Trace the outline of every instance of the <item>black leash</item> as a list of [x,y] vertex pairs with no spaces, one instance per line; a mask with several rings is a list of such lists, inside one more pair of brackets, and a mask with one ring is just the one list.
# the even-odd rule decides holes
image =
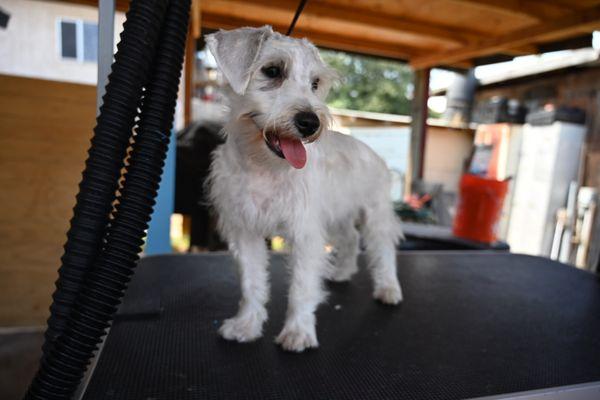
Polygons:
[[294,29],[297,21],[306,4],[308,0],[300,0],[300,2],[297,9],[293,19],[288,30],[286,34],[288,36],[290,36]]

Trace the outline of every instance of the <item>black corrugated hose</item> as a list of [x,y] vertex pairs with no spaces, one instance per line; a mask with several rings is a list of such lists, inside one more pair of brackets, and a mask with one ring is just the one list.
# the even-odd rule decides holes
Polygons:
[[52,304],[44,348],[45,355],[51,348],[53,343],[62,332],[69,318],[73,304],[81,290],[84,280],[101,248],[106,231],[125,157],[143,88],[147,84],[168,0],[152,0],[150,1],[133,1],[129,10],[104,96],[82,180],[79,186],[76,205],[64,248],[64,252]]
[[[115,60],[88,159],[63,260],[63,264],[54,299],[62,299],[65,275],[76,277],[61,305],[66,305],[55,328],[52,345],[46,347],[40,368],[26,395],[25,399],[71,399],[81,381],[92,356],[112,320],[138,260],[157,192],[169,141],[183,60],[191,0],[132,0],[127,20]],[[107,193],[88,203],[86,208],[80,205],[85,187],[91,199],[95,199],[96,190],[116,188],[120,174],[113,174],[113,168],[121,169],[123,156],[118,164],[114,156],[125,149],[132,136],[133,146],[112,217],[104,200],[110,199]],[[103,134],[103,120],[113,130],[112,141],[105,144],[97,137]],[[64,260],[70,257],[81,260],[74,274],[70,274],[69,265]],[[81,232],[87,233],[81,247],[71,245],[74,235]],[[102,115],[108,108],[120,117],[106,121]],[[91,249],[95,256],[87,265],[83,260],[88,255],[84,249]],[[131,135],[140,104],[141,111],[135,132]],[[102,226],[100,220],[111,218],[107,225]],[[137,97],[132,94],[140,83],[140,90]],[[98,165],[92,162],[96,154],[99,158]],[[150,69],[150,80],[143,79]],[[92,242],[96,236],[100,237],[99,243]],[[73,230],[76,221],[80,231]],[[73,249],[75,256],[66,257]]]

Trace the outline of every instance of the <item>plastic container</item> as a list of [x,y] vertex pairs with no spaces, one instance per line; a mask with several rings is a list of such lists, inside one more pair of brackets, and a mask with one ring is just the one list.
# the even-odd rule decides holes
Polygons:
[[470,174],[466,174],[462,176],[460,183],[460,192],[459,201],[453,227],[453,234],[458,237],[485,243],[492,243],[496,241],[496,226],[500,218],[503,206],[504,199],[507,193],[509,180],[500,181]]

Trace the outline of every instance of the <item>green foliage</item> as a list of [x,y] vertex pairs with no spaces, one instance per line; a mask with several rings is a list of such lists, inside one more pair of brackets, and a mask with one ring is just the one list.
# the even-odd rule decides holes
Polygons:
[[375,112],[405,115],[410,115],[410,105],[413,88],[412,82],[413,76],[411,69],[405,63],[372,57],[327,50],[321,50],[322,57],[328,64],[337,70],[341,78],[341,82],[338,86],[333,88],[328,98],[328,105],[332,107]]

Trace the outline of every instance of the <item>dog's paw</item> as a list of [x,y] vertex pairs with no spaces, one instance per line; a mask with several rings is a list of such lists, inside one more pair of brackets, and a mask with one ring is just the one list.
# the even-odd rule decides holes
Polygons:
[[318,347],[318,343],[314,326],[310,329],[290,328],[284,327],[282,331],[274,341],[281,346],[284,350],[298,353],[308,349]]
[[392,305],[396,305],[400,303],[403,298],[401,289],[399,285],[394,285],[392,286],[387,286],[376,288],[373,295],[375,299],[379,301],[384,304]]
[[259,339],[262,335],[262,329],[263,321],[253,316],[236,316],[236,317],[225,320],[219,329],[219,333],[224,339],[243,343],[246,342],[250,342]]

